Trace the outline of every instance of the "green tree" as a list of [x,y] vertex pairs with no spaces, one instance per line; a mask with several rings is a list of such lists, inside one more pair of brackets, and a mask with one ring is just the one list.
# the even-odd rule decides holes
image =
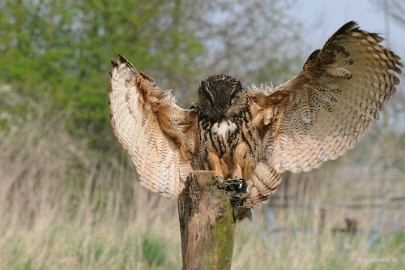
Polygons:
[[190,61],[203,52],[203,46],[190,32],[181,32],[178,19],[183,14],[180,0],[172,4],[162,0],[113,2],[103,0],[85,1],[81,0],[67,1],[62,0],[50,1],[20,1],[4,0],[0,6],[3,11],[0,16],[1,29],[0,36],[0,47],[2,55],[0,65],[4,68],[1,82],[13,85],[21,95],[29,99],[42,97],[43,93],[50,95],[54,108],[69,109],[72,113],[72,120],[69,125],[76,135],[89,137],[96,148],[103,148],[106,137],[111,137],[109,126],[107,95],[109,60],[116,58],[118,53],[135,58],[138,68],[148,67],[172,81],[181,75],[186,77],[191,67]]

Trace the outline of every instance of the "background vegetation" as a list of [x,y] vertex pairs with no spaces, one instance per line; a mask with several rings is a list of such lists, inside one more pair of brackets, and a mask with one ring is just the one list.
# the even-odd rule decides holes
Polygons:
[[[194,100],[199,81],[214,73],[226,73],[237,77],[246,85],[257,83],[279,84],[297,72],[308,54],[301,25],[287,13],[290,2],[273,0],[257,1],[169,1],[157,0],[148,1],[62,0],[1,0],[0,5],[0,160],[0,269],[178,269],[181,261],[176,203],[146,191],[134,180],[131,163],[114,138],[109,125],[107,92],[109,63],[119,53],[127,57],[139,69],[152,76],[164,88],[173,90],[182,106],[188,106]],[[402,84],[396,99],[390,103],[386,116],[356,148],[346,156],[311,173],[295,175],[284,174],[282,186],[269,204],[255,210],[253,222],[239,224],[233,264],[234,269],[266,269],[271,267],[285,269],[341,269],[346,268],[399,269],[405,250],[404,212],[405,208],[405,144],[403,131],[391,128],[389,123],[404,111],[404,93]],[[362,258],[397,258],[397,263],[363,263]],[[345,231],[344,218],[358,220],[358,230],[352,233]]]

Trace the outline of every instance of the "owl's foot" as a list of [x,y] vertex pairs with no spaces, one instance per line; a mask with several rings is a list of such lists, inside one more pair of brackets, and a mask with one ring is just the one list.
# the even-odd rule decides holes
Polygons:
[[218,186],[218,188],[223,189],[227,190],[226,191],[231,193],[231,196],[230,201],[232,206],[235,207],[243,207],[243,205],[246,199],[246,195],[247,187],[246,179],[244,178],[238,179],[235,178],[231,179],[226,180],[228,181],[221,182]]
[[248,196],[247,191],[247,183],[245,178],[238,179],[236,176],[235,178],[229,179],[225,181],[218,183],[218,188],[223,189],[230,193],[230,202],[232,206],[233,210],[233,215],[235,219],[240,221],[246,218],[252,219],[251,209],[243,206]]
[[229,192],[244,193],[246,193],[247,189],[247,185],[246,180],[245,178],[238,179],[234,178],[232,179],[228,179],[225,183],[225,190]]

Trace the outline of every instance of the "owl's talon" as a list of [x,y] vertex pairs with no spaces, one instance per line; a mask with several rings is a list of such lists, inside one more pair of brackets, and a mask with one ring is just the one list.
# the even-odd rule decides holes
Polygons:
[[219,182],[217,183],[217,187],[220,189],[225,189],[225,191],[230,192],[230,201],[232,206],[235,207],[243,207],[245,201],[247,197],[247,185],[245,177],[240,179],[228,179],[227,181]]
[[225,190],[228,191],[233,191],[237,193],[246,193],[247,189],[247,185],[246,180],[245,178],[237,179],[233,178],[235,179],[229,179],[225,184]]

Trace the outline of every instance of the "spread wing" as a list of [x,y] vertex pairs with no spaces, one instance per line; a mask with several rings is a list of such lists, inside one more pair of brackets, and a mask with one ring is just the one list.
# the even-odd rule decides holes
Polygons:
[[309,171],[314,168],[318,168],[324,161],[336,158],[345,153],[347,149],[352,148],[369,127],[371,121],[378,118],[384,104],[395,91],[395,87],[400,81],[395,74],[401,72],[402,65],[399,57],[389,50],[378,44],[383,40],[379,35],[361,30],[355,22],[349,22],[342,27],[329,39],[321,50],[317,50],[312,53],[304,65],[303,70],[295,77],[274,89],[256,89],[252,94],[254,117],[254,122],[261,128],[263,136],[264,155],[270,165],[280,172],[287,170],[294,172]]
[[111,115],[111,123],[115,134],[121,144],[130,155],[134,164],[138,180],[147,188],[154,192],[160,192],[163,196],[174,198],[180,193],[183,188],[187,175],[193,171],[191,163],[191,156],[194,150],[194,133],[196,129],[196,112],[192,110],[184,110],[177,106],[173,97],[168,91],[164,91],[157,87],[151,78],[139,72],[120,55],[117,61],[112,62],[112,68],[110,75],[109,99]]

